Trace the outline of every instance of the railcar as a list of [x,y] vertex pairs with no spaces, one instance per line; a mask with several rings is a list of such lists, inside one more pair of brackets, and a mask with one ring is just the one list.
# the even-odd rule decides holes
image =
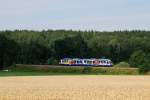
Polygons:
[[62,59],[61,59],[59,63],[60,65],[71,66],[98,66],[96,67],[100,66],[107,67],[112,67],[113,65],[112,61],[109,59],[94,59],[96,58],[87,59],[73,58],[64,58]]

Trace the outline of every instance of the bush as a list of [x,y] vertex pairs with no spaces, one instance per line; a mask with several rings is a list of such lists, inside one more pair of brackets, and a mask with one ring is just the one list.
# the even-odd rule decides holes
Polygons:
[[8,70],[12,70],[16,68],[16,63],[13,63],[12,65],[8,67]]
[[92,67],[84,67],[83,71],[81,72],[84,74],[86,74],[91,73]]
[[55,58],[51,57],[53,58],[49,58],[47,61],[47,64],[50,65],[57,65],[58,63],[58,62]]
[[121,62],[113,66],[116,67],[125,68],[129,68],[131,66],[127,63],[125,62]]
[[41,65],[16,65],[16,69],[15,67],[14,71],[26,71],[30,72],[28,71],[44,72],[49,72],[64,73],[82,74],[100,74],[115,75],[123,74],[124,75],[137,75],[138,73],[138,69],[136,68],[120,68],[110,67],[112,68],[108,67],[81,67],[73,66],[71,67],[67,66],[69,67],[63,66],[57,66]]
[[149,63],[145,63],[139,66],[139,73],[144,74],[149,72],[150,70],[150,64]]
[[138,51],[134,52],[130,58],[130,64],[134,67],[138,67],[139,69],[139,73],[143,74],[149,72],[150,70],[150,54],[148,53],[146,53],[140,50],[141,51]]
[[141,66],[144,62],[144,58],[145,60],[146,56],[145,52],[144,52],[141,50],[137,51],[135,51],[131,56],[129,60],[130,61],[130,65],[133,67],[139,67],[140,64]]
[[56,66],[42,65],[17,65],[16,69],[13,70],[16,71],[29,71],[44,72],[49,72],[64,73],[82,73],[84,67],[70,67],[60,66]]
[[112,68],[104,67],[100,68],[102,67],[94,67],[93,69],[92,67],[91,73],[97,74],[101,74],[114,75],[137,75],[138,73],[138,69],[136,68],[124,68],[110,67]]

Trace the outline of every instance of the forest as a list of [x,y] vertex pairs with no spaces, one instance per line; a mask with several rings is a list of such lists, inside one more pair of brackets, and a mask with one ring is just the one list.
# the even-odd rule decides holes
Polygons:
[[150,31],[119,31],[109,32],[87,31],[83,31],[61,30],[45,30],[41,31],[23,30],[16,30],[12,31],[6,30],[4,31],[0,31],[0,69],[2,69],[13,64],[35,64],[39,65],[48,64],[58,64],[59,59],[64,58],[107,58],[112,60],[114,64],[116,64],[120,62],[125,62],[129,63],[131,67],[141,67],[145,70],[150,70]]

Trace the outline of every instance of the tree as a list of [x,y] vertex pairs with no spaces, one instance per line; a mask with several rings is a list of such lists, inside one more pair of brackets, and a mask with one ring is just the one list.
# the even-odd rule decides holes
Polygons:
[[87,45],[81,36],[82,35],[77,34],[79,35],[76,35],[72,37],[67,37],[63,39],[57,40],[55,42],[55,48],[56,56],[58,59],[66,57],[70,57],[74,58],[77,57],[81,58],[86,56],[87,48],[88,50]]
[[131,56],[129,60],[131,66],[134,67],[138,67],[138,66],[143,64],[144,61],[146,56],[145,52],[144,52],[141,50],[137,51],[135,51]]
[[0,69],[4,68],[3,67],[4,58],[3,60],[4,57],[4,53],[6,48],[5,46],[6,38],[4,36],[0,35]]
[[7,39],[6,37],[0,34],[0,69],[1,69],[10,65],[14,62],[15,62],[17,50],[17,44],[12,40]]
[[140,72],[141,73],[145,73],[149,71],[150,71],[150,54],[148,53],[146,53],[140,50],[141,51],[137,51],[135,52],[131,55],[130,62],[131,66],[138,67]]
[[[34,64],[42,64],[46,63],[49,58],[52,58],[58,60],[61,58],[65,57],[92,58],[99,58],[103,57],[111,59],[114,63],[118,63],[121,61],[130,62],[133,67],[137,67],[144,60],[139,58],[149,54],[150,50],[150,32],[148,31],[125,31],[105,32],[91,31],[87,31],[57,30],[38,31],[20,30],[16,30],[14,31],[0,31],[0,66],[8,66],[12,63]],[[138,57],[134,57],[137,56],[138,54]]]

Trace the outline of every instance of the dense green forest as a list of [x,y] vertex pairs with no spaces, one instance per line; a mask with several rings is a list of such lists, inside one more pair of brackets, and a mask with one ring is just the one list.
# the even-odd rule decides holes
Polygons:
[[111,59],[114,63],[118,63],[123,61],[129,63],[131,67],[143,67],[148,69],[150,65],[150,32],[148,31],[122,31],[108,32],[86,31],[77,31],[67,30],[69,31],[61,30],[57,30],[37,31],[19,30],[11,31],[7,31],[9,30],[5,31],[0,31],[0,63],[1,69],[15,63],[20,64],[57,64],[58,60],[61,58],[67,57],[80,58],[107,58]]

